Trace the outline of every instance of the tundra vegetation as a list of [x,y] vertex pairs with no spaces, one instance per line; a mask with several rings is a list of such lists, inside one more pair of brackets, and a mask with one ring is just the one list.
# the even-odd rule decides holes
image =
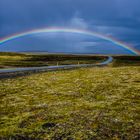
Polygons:
[[0,82],[0,139],[4,140],[31,139],[48,139],[60,140],[64,139],[71,140],[91,140],[95,139],[99,140],[106,139],[110,139],[114,140],[125,139],[136,140],[140,139],[140,68],[138,59],[137,61],[137,65],[132,63],[132,57],[129,57],[129,61],[124,61],[120,55],[110,66],[100,68],[96,67],[92,68],[84,68],[65,71],[65,70],[53,72],[36,73],[20,77],[8,79],[1,79]]
[[2,53],[1,51],[0,56],[0,68],[6,68],[23,67],[35,67],[56,65],[58,64],[61,65],[78,64],[89,64],[98,63],[103,61],[108,57],[104,56],[95,56],[87,55],[89,56],[81,55],[73,55],[55,54],[42,54],[24,53]]

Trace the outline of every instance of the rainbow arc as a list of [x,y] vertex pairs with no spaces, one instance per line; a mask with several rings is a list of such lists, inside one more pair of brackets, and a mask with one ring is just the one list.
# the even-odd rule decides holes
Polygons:
[[102,34],[100,34],[96,32],[85,30],[78,29],[64,28],[58,28],[52,27],[54,28],[44,28],[32,30],[20,33],[14,34],[10,36],[0,39],[0,45],[13,40],[24,37],[30,35],[38,34],[43,33],[73,33],[86,35],[95,37],[111,42],[119,47],[121,47],[129,51],[133,54],[138,55],[140,55],[140,52],[139,51],[135,49],[131,46],[112,37],[107,36]]

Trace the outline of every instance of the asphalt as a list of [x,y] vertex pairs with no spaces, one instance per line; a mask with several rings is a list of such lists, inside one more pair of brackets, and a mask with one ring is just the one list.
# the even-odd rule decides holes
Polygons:
[[32,72],[47,71],[53,71],[57,70],[70,69],[78,68],[87,67],[103,66],[105,66],[112,62],[113,60],[114,59],[110,56],[108,56],[108,59],[103,62],[96,64],[87,64],[71,65],[67,65],[51,66],[36,67],[20,68],[16,68],[4,69],[0,69],[0,78],[4,76],[4,78],[6,74],[10,75],[8,74],[19,73]]

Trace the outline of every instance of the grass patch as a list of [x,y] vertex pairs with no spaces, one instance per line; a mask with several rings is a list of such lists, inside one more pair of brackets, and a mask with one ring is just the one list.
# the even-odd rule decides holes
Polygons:
[[11,53],[4,53],[0,52],[0,68],[4,68],[19,67],[34,67],[39,66],[37,67],[45,66],[58,65],[56,64],[63,65],[78,64],[92,64],[101,62],[105,60],[107,58],[104,56],[95,56],[73,55],[55,54],[37,55],[38,54],[32,55],[34,54],[29,54]]
[[140,139],[140,103],[139,99],[140,97],[140,67],[128,67],[122,67],[114,68],[110,67],[100,68],[92,68],[64,71],[42,73],[14,79],[6,79],[0,81],[0,139],[71,139]]
[[140,66],[140,56],[114,56],[114,58],[113,56],[114,60],[112,64],[112,66],[116,67],[125,66]]

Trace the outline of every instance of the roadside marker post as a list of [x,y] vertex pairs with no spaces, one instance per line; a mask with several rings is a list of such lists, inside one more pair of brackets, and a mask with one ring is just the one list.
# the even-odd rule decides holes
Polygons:
[[80,65],[80,64],[78,60],[78,65]]

